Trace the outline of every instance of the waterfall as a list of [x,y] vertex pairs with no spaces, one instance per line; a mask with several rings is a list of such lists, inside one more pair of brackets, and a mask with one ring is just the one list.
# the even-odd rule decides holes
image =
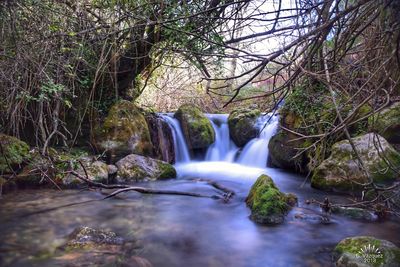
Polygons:
[[178,163],[185,163],[190,162],[190,156],[188,148],[180,125],[178,120],[166,114],[161,114],[162,118],[168,123],[171,128],[174,141],[175,158],[175,162]]
[[207,114],[207,118],[208,117],[214,129],[215,135],[215,141],[208,149],[206,154],[205,161],[220,161],[233,162],[236,153],[238,149],[230,138],[228,123],[228,114]]
[[277,115],[267,114],[258,118],[257,125],[261,132],[258,138],[255,138],[246,144],[241,153],[237,162],[244,165],[264,168],[266,167],[268,156],[268,144],[271,137],[275,134],[279,119]]
[[[277,115],[273,115],[271,113],[260,116],[257,120],[256,127],[260,129],[259,137],[253,139],[246,144],[239,154],[239,150],[230,138],[228,123],[228,114],[205,114],[210,121],[215,133],[215,141],[207,150],[204,162],[218,162],[235,163],[251,167],[264,168],[266,167],[268,156],[268,144],[271,137],[275,134],[279,120]],[[174,140],[174,144],[176,163],[187,163],[191,162],[190,155],[179,121],[172,117],[171,114],[160,114],[169,125],[172,130]]]

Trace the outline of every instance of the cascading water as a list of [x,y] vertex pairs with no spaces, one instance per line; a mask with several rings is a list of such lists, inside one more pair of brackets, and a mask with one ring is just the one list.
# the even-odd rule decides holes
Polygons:
[[185,163],[190,162],[190,156],[189,151],[178,120],[166,114],[160,114],[164,120],[168,123],[172,130],[173,137],[174,141],[175,159],[176,164],[177,163]]
[[190,174],[209,176],[215,174],[219,171],[239,174],[253,172],[248,167],[263,169],[266,167],[268,156],[268,142],[275,132],[278,124],[278,116],[270,113],[262,116],[258,119],[256,125],[260,130],[259,137],[252,139],[239,153],[239,150],[230,138],[228,123],[228,114],[206,114],[209,119],[215,132],[215,141],[208,149],[205,156],[205,160],[201,162],[197,162],[191,161],[190,156],[179,122],[170,115],[162,115],[164,119],[168,122],[173,132],[174,144],[176,157],[177,169],[181,175]]
[[238,149],[235,145],[230,138],[228,123],[228,114],[207,114],[207,118],[208,117],[214,129],[215,133],[215,142],[208,148],[205,159],[207,161],[220,161],[233,162],[236,153]]
[[278,116],[270,113],[265,115],[258,118],[257,122],[257,126],[260,130],[260,134],[258,138],[255,138],[246,144],[241,153],[237,162],[244,165],[257,167],[264,168],[266,165],[268,157],[268,144],[271,137],[275,134],[277,126],[279,121]]

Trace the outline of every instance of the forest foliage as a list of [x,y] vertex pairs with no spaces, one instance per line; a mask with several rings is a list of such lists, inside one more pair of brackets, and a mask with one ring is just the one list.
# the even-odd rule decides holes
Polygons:
[[[19,0],[0,2],[0,118],[1,131],[18,136],[41,147],[46,147],[50,143],[73,145],[79,135],[91,133],[94,122],[105,115],[111,105],[121,98],[130,100],[137,99],[144,107],[156,111],[171,111],[184,102],[191,102],[203,106],[205,110],[214,111],[244,103],[248,105],[254,102],[265,111],[272,110],[297,87],[307,99],[315,99],[315,95],[338,98],[338,102],[347,102],[338,108],[351,106],[356,111],[367,103],[376,111],[398,98],[399,92],[400,65],[399,2],[391,0],[335,0],[315,1],[307,0],[285,1],[250,0],[236,1],[227,0],[187,1],[124,1],[120,0],[54,1]],[[323,130],[327,133],[338,130],[338,125],[352,121],[351,112],[348,117],[335,119]],[[314,109],[319,107],[311,103],[299,109]],[[292,103],[299,106],[305,103]]]

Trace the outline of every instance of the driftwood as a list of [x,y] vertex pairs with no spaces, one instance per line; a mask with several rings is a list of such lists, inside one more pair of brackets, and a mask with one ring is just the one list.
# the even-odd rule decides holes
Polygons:
[[[155,194],[176,195],[198,197],[217,199],[221,199],[225,200],[225,201],[231,197],[227,198],[226,190],[231,191],[221,186],[218,188],[219,186],[215,184],[211,186],[219,189],[225,193],[226,194],[220,195],[207,195],[196,193],[182,191],[168,190],[156,189],[141,187],[127,185],[121,184],[113,184],[109,185],[97,182],[92,181],[86,177],[84,177],[80,174],[75,171],[70,171],[70,173],[79,179],[85,182],[90,186],[106,189],[119,189],[104,197],[104,199],[113,197],[121,193],[131,191],[135,191],[144,194]],[[83,168],[85,172],[87,171]],[[83,167],[83,164],[80,165]]]
[[204,182],[215,188],[220,191],[224,192],[224,201],[229,201],[235,194],[236,193],[232,190],[220,184],[215,181],[208,179],[198,178],[192,179],[192,180],[198,182]]

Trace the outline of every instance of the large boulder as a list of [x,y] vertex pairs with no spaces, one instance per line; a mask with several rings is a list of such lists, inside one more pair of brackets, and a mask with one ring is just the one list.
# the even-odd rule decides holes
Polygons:
[[[331,191],[348,192],[356,192],[362,188],[360,184],[368,183],[368,178],[363,174],[365,173],[359,166],[358,159],[352,148],[348,140],[343,140],[333,145],[330,157],[323,161],[314,171],[311,181],[311,185],[315,188]],[[382,137],[376,134],[370,133],[352,139],[353,142],[368,174],[373,181],[378,184],[388,184],[396,180],[398,176],[396,170],[400,169],[400,154]]]
[[29,146],[24,142],[15,137],[3,134],[0,133],[0,173],[11,173],[22,166],[26,161],[30,159]]
[[189,149],[205,149],[211,145],[215,140],[215,133],[210,121],[208,119],[198,107],[189,104],[185,104],[180,107],[177,111],[174,116],[179,122],[188,145]]
[[171,129],[168,123],[160,116],[154,113],[146,115],[146,120],[150,131],[151,141],[153,145],[153,157],[172,164],[175,163],[175,158],[174,143],[173,134]]
[[260,175],[252,187],[249,194],[246,199],[246,204],[251,210],[251,214],[250,218],[254,221],[258,223],[265,224],[278,224],[283,222],[286,215],[288,213],[292,206],[296,205],[297,199],[295,195],[282,193],[277,187],[269,176],[265,175]]
[[101,151],[107,151],[107,152],[113,162],[129,154],[133,153],[143,155],[152,155],[152,145],[149,130],[144,116],[135,104],[126,100],[122,100],[113,105],[104,121],[104,123],[100,126],[95,135],[95,141],[97,148]]
[[400,148],[400,102],[396,102],[387,108],[384,109],[375,115],[370,117],[368,123],[372,130],[378,133],[382,136],[390,143],[395,144]]
[[369,236],[359,236],[355,237],[346,238],[339,242],[335,248],[333,254],[337,267],[367,267],[371,266],[390,267],[396,267],[400,266],[400,249],[392,243],[388,241],[374,238]]
[[256,124],[257,120],[261,113],[258,109],[251,109],[241,108],[231,112],[228,118],[228,123],[229,127],[230,135],[233,141],[238,147],[242,147],[252,139],[258,136],[259,130]]
[[271,138],[268,145],[269,153],[269,160],[268,162],[270,166],[294,171],[302,173],[306,173],[307,169],[308,158],[306,153],[299,154],[299,150],[304,147],[304,143],[300,141],[294,141],[294,137],[290,134],[283,131],[279,131],[278,133]]
[[134,154],[131,154],[118,161],[115,165],[118,167],[117,178],[118,182],[127,182],[147,180],[155,180],[164,179],[175,178],[177,174],[175,168],[171,165],[169,163],[147,157],[142,156]]
[[[85,160],[80,160],[84,168],[79,164],[74,164],[75,171],[81,176],[88,179],[93,182],[97,182],[106,183],[108,182],[109,172],[109,166],[104,162],[90,158],[86,158]],[[61,180],[62,185],[69,187],[73,187],[81,185],[87,183],[71,174],[66,174]]]

